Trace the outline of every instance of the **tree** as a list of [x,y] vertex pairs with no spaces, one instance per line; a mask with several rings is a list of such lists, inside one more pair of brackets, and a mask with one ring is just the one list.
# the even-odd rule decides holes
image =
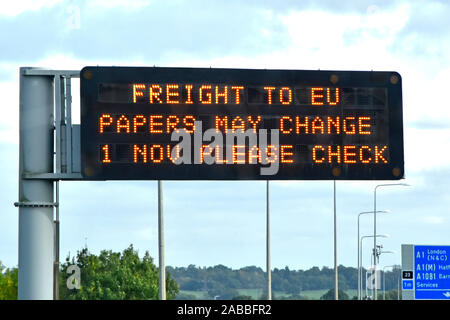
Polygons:
[[[334,300],[335,298],[335,294],[334,289],[330,289],[330,290],[320,297],[320,300]],[[349,300],[349,296],[342,290],[339,290],[338,288],[338,299],[341,300]]]
[[[138,252],[134,250],[132,245],[131,245],[121,253],[104,250],[100,252],[99,256],[89,253],[87,247],[77,252],[76,258],[68,256],[65,263],[61,265],[60,280],[60,299],[77,300],[125,300],[148,299],[158,299],[158,271],[147,251],[141,261],[138,255]],[[68,289],[66,283],[71,274],[67,274],[67,270],[70,265],[74,265],[79,266],[81,279],[81,285],[80,289]],[[168,272],[166,280],[167,299],[174,299],[180,289],[174,279],[173,280]]]
[[18,272],[17,268],[11,268],[13,269],[5,268],[0,260],[0,300],[17,300],[18,294],[17,296],[18,288]]

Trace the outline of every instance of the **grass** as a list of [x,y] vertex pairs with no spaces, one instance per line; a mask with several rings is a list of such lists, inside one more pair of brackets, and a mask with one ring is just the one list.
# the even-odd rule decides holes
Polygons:
[[251,296],[253,299],[257,299],[263,294],[263,290],[261,289],[237,289],[237,290],[241,296],[242,295]]
[[[309,290],[301,291],[300,295],[312,300],[320,300],[320,297],[324,295],[328,291],[326,288],[321,290]],[[252,299],[256,300],[260,298],[263,293],[263,289],[249,289],[244,288],[242,289],[237,289],[239,295],[243,295],[252,297]],[[206,299],[212,299],[208,295],[206,291],[200,291],[180,290],[180,294],[187,294],[195,296],[195,298],[199,300]],[[345,290],[346,294],[348,295],[350,300],[351,299],[358,294],[356,289],[352,289],[348,290]],[[278,291],[274,291],[274,296],[278,299],[290,295],[286,293]]]
[[300,295],[303,296],[307,297],[312,300],[320,300],[320,297],[324,295],[328,290],[326,289],[322,289],[324,290],[309,290],[301,291]]
[[200,291],[184,290],[180,290],[179,294],[184,294],[196,296],[194,297],[198,300],[206,299],[209,299],[207,293],[207,291]]

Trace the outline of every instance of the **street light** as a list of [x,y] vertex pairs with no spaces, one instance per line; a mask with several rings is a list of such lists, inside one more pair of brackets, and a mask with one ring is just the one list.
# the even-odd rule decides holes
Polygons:
[[[378,187],[393,186],[410,186],[409,184],[403,183],[396,183],[394,184],[381,184],[376,186],[374,190],[374,211],[373,209],[374,215],[374,247],[373,245],[374,269],[376,270],[376,247],[377,249],[376,242],[376,236],[375,238],[376,232],[376,192]],[[376,288],[375,291],[375,300],[377,300],[376,293]],[[376,282],[376,271],[375,272],[375,284]]]
[[[381,246],[379,245],[376,247],[380,250],[377,252],[376,258],[377,256],[377,260],[379,263],[379,256],[384,253],[391,253],[395,254],[397,252],[393,251],[381,251],[382,247],[383,248],[382,244]],[[371,257],[371,262],[372,264],[373,255]]]
[[[379,257],[382,255],[380,254],[386,253],[390,253],[394,254],[397,252],[393,251],[382,251],[383,246],[381,245],[380,245],[376,247],[380,250],[378,250],[376,255],[377,259],[378,263],[379,261]],[[372,263],[373,255],[372,257],[371,255],[371,265]],[[372,289],[375,291],[376,291],[376,288]],[[384,292],[383,294],[383,301],[384,299]],[[376,294],[376,293],[377,292],[373,293]]]
[[[376,255],[377,261],[378,263],[379,261],[379,257],[384,253],[390,253],[394,254],[397,252],[393,251],[382,251],[383,246],[378,246],[379,250]],[[378,288],[374,287],[374,295],[378,294],[377,293],[376,291],[377,289]],[[385,296],[384,293],[384,283],[383,285],[383,301]],[[383,281],[384,279],[384,272],[383,274]],[[371,259],[371,261],[373,257],[372,255]],[[375,275],[375,279],[376,281],[376,277]],[[375,272],[376,274],[376,271]]]
[[401,274],[401,270],[402,266],[401,265],[397,265],[393,268],[396,269],[398,269],[399,272],[398,273],[397,290],[397,300],[400,300],[400,290]]
[[[358,288],[357,292],[358,300],[362,299],[361,298],[361,282],[360,284],[361,278],[361,274],[360,255],[360,225],[359,220],[361,215],[366,214],[371,214],[374,212],[372,211],[368,211],[366,212],[362,212],[358,214],[357,224],[358,228],[358,239],[357,237],[358,242],[357,245],[358,249],[357,253],[358,259],[357,267],[358,266],[357,272],[358,276]],[[380,210],[376,212],[379,213],[388,213],[391,211],[387,210]]]
[[[362,236],[360,239],[360,264],[362,268],[362,240],[366,238],[370,238],[375,236],[373,235],[368,235],[366,236]],[[386,234],[382,234],[380,235],[376,235],[376,237],[387,238],[390,236]],[[360,291],[361,293],[362,285],[362,273],[361,271],[360,278]]]

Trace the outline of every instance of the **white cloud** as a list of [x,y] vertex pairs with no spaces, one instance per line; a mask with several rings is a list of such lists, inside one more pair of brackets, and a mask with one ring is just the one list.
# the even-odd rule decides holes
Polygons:
[[18,83],[12,82],[0,82],[0,97],[2,97],[1,101],[0,106],[2,112],[2,116],[0,118],[0,143],[5,143],[18,144],[19,140],[19,87]]
[[7,4],[4,1],[0,7],[0,16],[12,17],[22,13],[26,11],[37,11],[45,7],[51,7],[58,3],[62,2],[64,0],[27,0],[15,1],[9,0]]
[[443,223],[444,222],[444,218],[441,216],[423,216],[421,220],[425,223],[433,225],[438,225]]
[[[50,8],[60,3],[64,3],[68,9],[74,8],[78,8],[78,2],[74,0],[27,0],[13,1],[9,0],[6,4],[4,1],[0,7],[0,16],[13,17],[27,11],[38,11],[44,8]],[[138,9],[149,5],[153,1],[149,0],[89,0],[88,3],[89,7],[94,10],[120,7],[124,9]]]
[[405,137],[405,163],[407,168],[417,172],[421,170],[437,168],[448,165],[450,164],[450,151],[448,147],[450,144],[450,128],[444,129],[442,128],[430,129],[406,128],[404,133]]
[[323,69],[335,69],[339,68],[350,69],[376,70],[386,66],[392,59],[386,49],[394,39],[396,34],[405,24],[408,18],[408,5],[402,5],[391,11],[381,11],[368,15],[345,14],[339,15],[325,11],[311,11],[293,12],[282,18],[289,31],[291,42],[290,50],[293,54],[290,60],[307,61],[312,66]]
[[112,8],[117,7],[121,7],[125,9],[138,9],[138,8],[147,6],[153,1],[149,0],[90,0],[89,5],[93,7]]

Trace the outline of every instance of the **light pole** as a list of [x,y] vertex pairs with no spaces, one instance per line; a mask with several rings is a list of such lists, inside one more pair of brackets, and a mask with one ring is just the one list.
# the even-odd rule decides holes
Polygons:
[[[362,236],[360,239],[360,263],[362,269],[362,240],[366,239],[364,238],[370,238],[375,236],[373,235],[369,235],[365,236]],[[380,235],[376,235],[376,237],[387,238],[390,236],[386,234],[382,234]],[[361,271],[360,278],[360,285],[361,287],[360,292],[362,288],[362,273]]]
[[335,300],[338,300],[338,274],[337,255],[337,225],[336,206],[336,180],[334,180],[334,261],[335,281]]
[[158,231],[159,253],[159,300],[166,300],[166,286],[165,265],[165,253],[164,230],[164,225],[163,202],[163,188],[162,181],[158,179]]
[[[380,250],[384,247],[382,245],[378,245],[377,248],[379,249],[377,255],[377,260],[379,263],[379,256],[384,253],[390,253],[394,254],[397,252],[393,251],[382,251]],[[372,263],[373,256],[371,257],[371,261]]]
[[271,263],[270,248],[270,221],[269,190],[269,180],[267,180],[266,183],[266,258],[267,280],[267,298],[268,300],[272,300],[272,296],[271,275],[271,266],[270,261]]
[[[357,225],[358,234],[357,241],[357,245],[358,249],[357,253],[358,259],[357,264],[358,268],[357,269],[358,279],[358,283],[357,294],[358,300],[361,300],[361,274],[360,255],[360,225],[359,220],[361,215],[366,214],[370,214],[374,212],[372,211],[365,211],[367,212],[362,212],[358,214]],[[376,212],[380,213],[388,213],[391,211],[387,210],[381,210]]]
[[[377,261],[378,263],[379,261],[379,257],[382,255],[380,254],[386,253],[390,253],[394,254],[397,252],[393,251],[382,251],[383,246],[381,245],[377,245],[377,249],[380,249],[378,250],[377,251],[377,255],[376,253]],[[372,254],[371,259],[371,263],[372,265],[373,256]],[[384,299],[384,292],[383,294],[383,301]],[[375,291],[376,289],[374,288],[373,290]],[[384,284],[383,287],[384,289]],[[383,276],[384,278],[384,275]]]
[[[380,253],[383,247],[383,245],[377,245],[377,253],[376,255],[378,262],[379,260]],[[370,265],[373,266],[373,254],[371,254],[371,260]]]
[[[375,284],[376,282],[376,247],[377,249],[376,242],[376,196],[376,192],[378,187],[395,186],[409,186],[409,184],[403,183],[396,183],[394,184],[382,184],[375,186],[374,191],[374,211],[373,209],[374,215],[374,237],[373,256],[374,260],[375,278]],[[375,300],[377,300],[376,293],[376,288],[375,291]]]
[[396,265],[396,268],[394,269],[398,269],[398,273],[397,290],[397,300],[400,300],[400,289],[401,273],[401,265]]

